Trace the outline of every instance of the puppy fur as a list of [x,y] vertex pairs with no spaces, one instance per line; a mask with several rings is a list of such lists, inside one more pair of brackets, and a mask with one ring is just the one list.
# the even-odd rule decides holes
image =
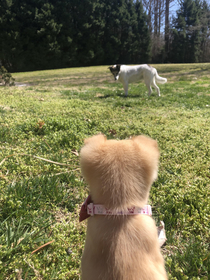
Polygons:
[[[82,280],[158,280],[167,279],[167,275],[164,267],[164,260],[161,254],[158,240],[157,229],[154,221],[149,215],[119,216],[104,216],[96,215],[88,218],[88,222],[85,246],[82,258],[81,268],[82,274]],[[112,210],[121,210],[126,209],[132,206],[142,207],[147,203],[151,185],[157,177],[159,156],[159,152],[157,142],[150,138],[143,136],[134,137],[128,140],[107,140],[105,136],[100,134],[86,139],[82,148],[80,157],[82,173],[89,185],[91,197],[94,203],[103,205]]]
[[150,96],[152,92],[152,86],[156,89],[158,97],[159,95],[160,97],[160,92],[159,88],[156,83],[157,82],[163,84],[167,82],[167,79],[159,76],[156,69],[153,67],[149,65],[145,64],[133,66],[131,66],[116,64],[117,65],[110,66],[109,69],[113,75],[115,79],[115,80],[119,80],[123,85],[126,97],[128,94],[128,87],[129,83],[138,82],[142,79],[144,79],[145,85],[147,86],[148,90],[148,96]]

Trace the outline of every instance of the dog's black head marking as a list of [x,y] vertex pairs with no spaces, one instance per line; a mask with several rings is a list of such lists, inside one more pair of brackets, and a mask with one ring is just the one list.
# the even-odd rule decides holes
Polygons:
[[119,75],[121,65],[119,64],[115,64],[115,65],[108,67],[111,72],[113,75],[115,79],[116,80],[117,80],[117,76]]

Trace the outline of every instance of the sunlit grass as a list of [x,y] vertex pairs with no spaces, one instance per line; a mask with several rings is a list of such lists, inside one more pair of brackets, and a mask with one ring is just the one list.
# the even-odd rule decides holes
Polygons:
[[158,141],[161,153],[159,175],[151,190],[150,201],[153,207],[154,216],[157,221],[161,219],[166,223],[167,244],[162,249],[166,262],[169,279],[207,279],[210,272],[209,246],[210,242],[210,150],[209,146],[210,108],[210,64],[168,64],[166,65],[154,65],[160,75],[168,79],[168,83],[160,86],[161,97],[158,98],[155,92],[148,98],[146,86],[142,83],[129,85],[129,95],[125,99],[122,85],[114,81],[106,66],[64,69],[13,74],[19,87],[0,87],[0,279],[79,279],[80,260],[84,244],[86,222],[79,224],[78,219],[79,208],[88,193],[87,186],[81,175],[78,154],[85,137],[101,132],[109,138],[123,139],[132,135],[143,134],[150,136]]

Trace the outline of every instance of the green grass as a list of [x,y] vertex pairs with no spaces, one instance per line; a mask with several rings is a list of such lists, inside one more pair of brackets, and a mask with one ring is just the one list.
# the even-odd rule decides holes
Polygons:
[[150,196],[155,221],[163,220],[166,226],[167,244],[162,248],[169,279],[209,279],[210,271],[210,144],[210,64],[170,64],[155,66],[161,76],[168,78],[168,83],[160,85],[161,97],[158,98],[155,92],[148,99],[146,87],[143,83],[129,85],[129,96],[125,98],[121,84],[115,83],[106,66],[66,69],[20,73],[13,74],[17,82],[26,86],[16,87],[0,87],[0,279],[79,279],[80,271],[80,261],[85,239],[86,221],[80,224],[78,220],[79,208],[88,193],[88,188],[81,175],[78,154],[85,138],[100,132],[104,133],[109,138],[123,139],[132,135],[145,134],[158,140],[161,154],[158,180],[152,186]]

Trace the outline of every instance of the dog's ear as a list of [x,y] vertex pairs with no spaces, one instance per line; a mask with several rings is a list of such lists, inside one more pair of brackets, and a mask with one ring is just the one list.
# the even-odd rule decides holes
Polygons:
[[149,137],[143,135],[139,135],[139,136],[132,137],[131,139],[135,142],[139,143],[140,144],[150,145],[152,147],[156,148],[158,151],[158,145],[157,141]]
[[108,67],[108,69],[110,70],[114,67],[112,66]]
[[90,144],[94,144],[104,142],[106,141],[106,136],[102,134],[98,134],[96,135],[85,139],[84,142],[85,145]]
[[117,71],[120,71],[121,65],[122,64],[118,64],[116,65]]

